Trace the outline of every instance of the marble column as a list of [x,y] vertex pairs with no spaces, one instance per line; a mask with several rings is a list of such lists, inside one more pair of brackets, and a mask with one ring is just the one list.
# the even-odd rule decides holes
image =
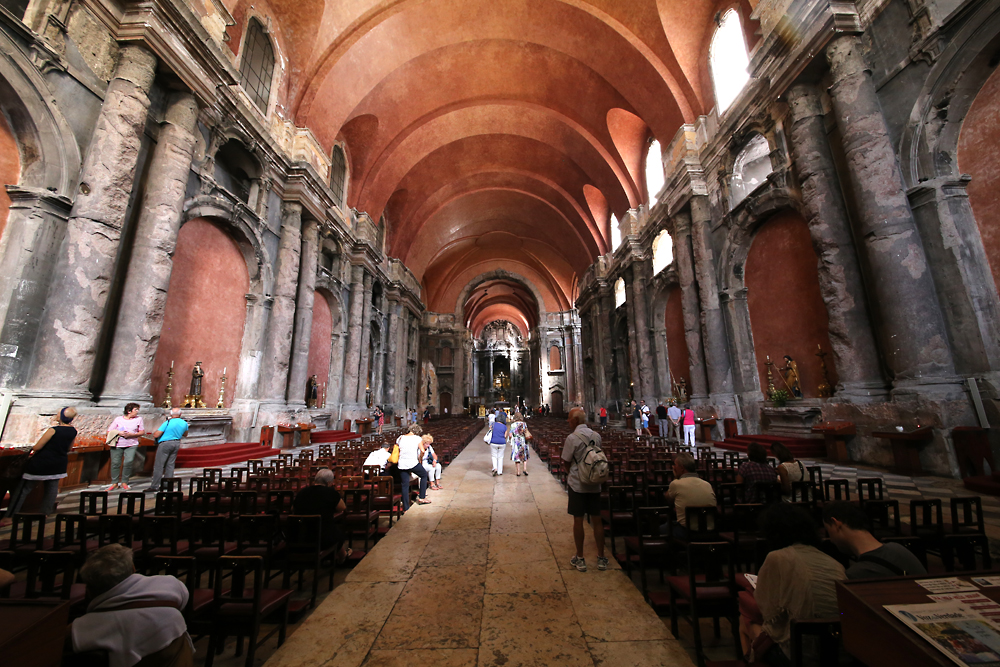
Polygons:
[[403,392],[397,392],[397,370],[398,362],[397,351],[400,336],[399,315],[401,309],[398,300],[390,297],[388,309],[388,339],[389,343],[386,350],[386,367],[384,400],[388,405],[397,406],[397,395],[401,396]]
[[[676,261],[681,294],[685,339],[689,360],[688,394],[690,398],[705,399],[708,395],[708,384],[704,360],[701,329],[701,310],[697,283],[695,279],[690,214],[683,210],[674,217],[674,256]],[[673,387],[669,393],[673,396]],[[673,378],[675,382],[680,378]]]
[[630,286],[634,302],[636,346],[639,356],[636,366],[639,374],[637,380],[636,397],[645,399],[647,403],[655,406],[656,400],[654,378],[655,361],[650,343],[650,330],[646,295],[647,277],[645,269],[645,262],[635,262],[632,268],[632,281]]
[[842,137],[848,173],[857,208],[857,238],[871,276],[870,286],[879,318],[877,331],[883,357],[892,375],[895,389],[916,389],[923,386],[953,382],[955,370],[944,322],[924,248],[910,208],[894,150],[871,76],[863,55],[860,36],[845,35],[835,39],[825,50],[833,82],[830,92],[835,118]]
[[330,369],[327,381],[326,402],[326,407],[331,411],[341,403],[342,391],[342,386],[344,375],[344,336],[339,332],[333,332],[331,338],[331,356]]
[[860,399],[885,393],[885,383],[881,376],[876,342],[868,312],[862,276],[845,203],[837,179],[836,170],[827,136],[819,90],[813,84],[797,84],[786,92],[792,123],[791,144],[812,240],[818,255],[818,276],[822,296],[828,312],[830,340],[835,368],[838,376],[837,396],[847,400]]
[[152,157],[142,199],[133,247],[122,294],[102,400],[152,402],[150,387],[153,364],[160,338],[178,231],[180,227],[186,190],[196,138],[198,107],[195,97],[188,92],[176,92],[169,96],[164,119]]
[[[301,260],[298,280],[291,364],[287,397],[289,404],[299,407],[305,407],[305,396],[308,379],[308,366],[312,327],[316,275],[318,263],[319,241],[318,223],[312,219],[302,222]],[[316,344],[325,345],[326,341],[317,341]],[[316,381],[323,382],[318,377]]]
[[369,387],[369,368],[371,340],[371,322],[373,278],[371,274],[365,273],[363,285],[364,285],[361,323],[361,344],[357,396],[357,402],[364,405],[366,401],[366,391],[375,387]]
[[358,386],[361,375],[360,365],[361,361],[362,327],[363,302],[364,298],[364,284],[366,279],[364,267],[359,265],[354,265],[351,269],[351,280],[348,315],[347,342],[344,365],[344,377],[342,393],[344,403],[356,403],[358,399]]
[[300,262],[302,217],[302,205],[296,202],[285,202],[276,265],[271,313],[266,332],[260,383],[260,398],[264,403],[285,404],[290,363],[296,304],[296,296]]
[[707,196],[694,196],[691,200],[691,237],[695,271],[697,278],[700,304],[702,312],[702,337],[709,394],[713,403],[732,402],[723,397],[733,394],[733,381],[726,326],[720,306],[715,262],[709,239],[711,224],[711,214]]
[[93,370],[126,215],[135,181],[138,158],[150,104],[148,95],[155,77],[157,58],[148,50],[136,43],[121,47],[113,78],[109,84],[80,173],[80,183],[53,274],[34,352],[34,361],[28,385],[32,394],[89,401]]
[[597,319],[596,330],[600,330],[601,352],[602,361],[600,378],[603,386],[604,398],[603,404],[606,408],[613,395],[617,393],[616,389],[611,387],[609,379],[614,358],[613,353],[611,322],[614,309],[614,299],[611,285],[602,282],[599,286],[599,297],[600,309]]

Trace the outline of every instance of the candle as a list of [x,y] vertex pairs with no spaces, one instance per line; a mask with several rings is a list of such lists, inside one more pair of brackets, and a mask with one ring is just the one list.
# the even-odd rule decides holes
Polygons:
[[171,364],[171,370],[173,370],[174,366],[174,362],[172,359]]
[[226,368],[228,367],[224,367],[223,374],[224,377],[226,374]]

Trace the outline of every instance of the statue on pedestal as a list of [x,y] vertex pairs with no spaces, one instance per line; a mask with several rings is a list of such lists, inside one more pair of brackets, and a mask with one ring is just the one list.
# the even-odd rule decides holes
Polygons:
[[784,358],[786,364],[781,370],[784,380],[792,395],[796,398],[802,398],[803,396],[800,385],[800,380],[796,362],[789,355],[785,355]]
[[682,377],[678,379],[675,385],[675,391],[677,398],[680,403],[686,403],[688,399],[686,388],[686,380]]
[[202,383],[204,376],[204,372],[201,366],[201,362],[197,360],[192,372],[192,378],[190,388],[190,393],[185,397],[184,408],[203,408],[207,407],[203,400],[202,391]]
[[309,409],[316,408],[318,401],[319,385],[315,374],[308,379],[306,391],[306,404]]

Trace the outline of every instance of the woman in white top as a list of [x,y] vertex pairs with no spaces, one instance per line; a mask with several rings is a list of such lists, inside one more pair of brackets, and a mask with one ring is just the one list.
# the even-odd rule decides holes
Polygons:
[[409,510],[409,488],[411,480],[410,473],[419,476],[419,495],[416,501],[419,504],[428,504],[432,501],[426,499],[426,494],[428,479],[427,472],[421,463],[424,449],[421,437],[422,430],[419,425],[415,424],[409,428],[409,432],[398,438],[396,444],[399,448],[399,453],[397,466],[399,470],[402,495],[403,511]]
[[442,468],[432,444],[434,440],[433,436],[429,434],[422,435],[422,440],[424,447],[423,462],[423,467],[427,471],[429,479],[429,487],[433,490],[442,490],[440,483]]
[[[792,502],[792,483],[804,481],[806,477],[806,471],[804,465],[795,459],[788,448],[779,442],[772,442],[771,451],[779,462],[777,471],[782,490],[782,501],[787,502]],[[799,500],[809,500],[803,498]]]

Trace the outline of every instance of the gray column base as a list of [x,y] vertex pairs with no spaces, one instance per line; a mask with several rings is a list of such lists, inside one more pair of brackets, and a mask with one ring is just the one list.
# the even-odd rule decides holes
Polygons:
[[860,404],[882,402],[889,400],[890,396],[890,390],[882,381],[865,381],[841,383],[837,385],[835,395],[826,400],[833,403],[856,403]]
[[967,396],[964,381],[961,376],[950,375],[902,380],[894,382],[891,395],[894,400],[923,399],[936,402],[944,401],[965,400]]

